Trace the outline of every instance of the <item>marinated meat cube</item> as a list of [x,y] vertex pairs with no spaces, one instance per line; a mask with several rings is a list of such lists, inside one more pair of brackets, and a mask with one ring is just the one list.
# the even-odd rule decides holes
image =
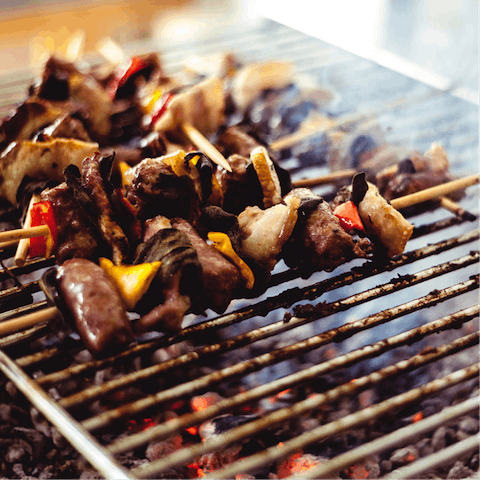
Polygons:
[[66,183],[62,183],[51,189],[43,191],[41,195],[41,200],[48,200],[52,204],[57,230],[57,241],[53,251],[56,258],[57,263],[62,264],[67,260],[75,257],[96,260],[98,256],[99,244],[100,242],[98,230],[91,223],[81,207],[76,200],[70,187],[68,187]]
[[68,260],[58,269],[57,276],[58,291],[66,307],[73,318],[79,334],[88,350],[94,354],[104,353],[117,347],[125,345],[133,339],[133,335],[128,317],[124,306],[121,297],[104,272],[98,265],[88,260],[76,258]]
[[112,209],[101,172],[101,161],[96,157],[87,157],[82,164],[82,184],[91,196],[95,203],[98,215],[98,224],[103,237],[112,250],[112,259],[115,265],[119,265],[128,254],[129,245],[127,237],[115,218]]
[[281,251],[283,246],[288,240],[295,226],[298,214],[297,212],[300,205],[300,200],[294,196],[286,196],[285,203],[281,203],[262,211],[258,206],[248,207],[238,216],[238,220],[241,234],[241,245],[242,253],[264,267],[270,272],[277,262],[277,258]]
[[170,167],[166,165],[161,157],[144,159],[133,170],[133,177],[127,193],[127,198],[136,208],[138,217],[141,221],[161,215],[171,218],[178,216],[186,219],[191,224],[195,225],[200,213],[199,200],[192,180],[186,176],[177,176]]
[[214,247],[206,243],[189,223],[182,219],[173,219],[172,223],[173,227],[183,232],[187,235],[196,251],[202,268],[203,289],[205,294],[204,308],[212,308],[215,312],[220,313],[224,312],[232,299],[236,289],[240,287],[241,281],[238,269],[229,261]]
[[301,200],[301,205],[299,211],[299,220],[291,239],[284,249],[283,255],[286,262],[292,268],[299,267],[304,275],[309,276],[313,271],[320,270],[332,271],[338,266],[353,258],[365,256],[365,242],[356,243],[350,234],[345,231],[340,224],[339,220],[334,214],[326,201],[308,189],[302,188],[293,189],[286,198],[292,196]]

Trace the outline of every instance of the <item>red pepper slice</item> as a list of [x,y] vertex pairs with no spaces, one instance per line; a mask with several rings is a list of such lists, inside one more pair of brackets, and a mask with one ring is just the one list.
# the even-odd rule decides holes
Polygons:
[[161,105],[157,112],[152,116],[152,118],[150,126],[153,127],[157,121],[161,118],[166,111],[167,108],[174,95],[175,94],[169,93],[168,93],[162,101]]
[[43,236],[30,238],[29,245],[29,257],[43,256],[47,258],[49,257],[57,241],[57,228],[54,216],[53,207],[49,201],[42,201],[33,204],[30,212],[31,218],[31,226],[47,225],[50,231],[49,236]]
[[364,231],[364,227],[361,220],[358,210],[356,206],[351,200],[347,202],[339,205],[334,209],[333,214],[339,218],[341,226],[346,230],[350,230],[354,229]]
[[111,99],[113,100],[119,87],[123,86],[126,82],[132,75],[146,67],[147,63],[139,57],[131,57],[129,65],[127,69],[121,69],[110,83],[108,87],[108,92]]

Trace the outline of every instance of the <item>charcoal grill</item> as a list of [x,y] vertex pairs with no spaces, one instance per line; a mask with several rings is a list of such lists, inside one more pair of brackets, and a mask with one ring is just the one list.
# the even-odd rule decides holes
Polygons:
[[[176,336],[143,336],[134,346],[115,356],[97,360],[82,356],[79,339],[69,338],[67,343],[50,340],[50,325],[40,324],[0,339],[0,368],[4,374],[102,476],[109,478],[152,478],[193,462],[200,456],[260,437],[264,447],[205,475],[209,478],[229,478],[260,470],[300,450],[306,451],[361,427],[409,415],[429,397],[456,397],[445,409],[340,453],[300,476],[304,478],[327,478],[372,455],[404,446],[414,437],[419,438],[456,419],[478,411],[478,400],[465,393],[478,378],[478,237],[477,222],[467,222],[440,208],[411,219],[416,228],[404,254],[386,263],[352,261],[331,273],[319,272],[307,279],[279,264],[264,295],[256,300],[235,300],[224,315],[186,318],[186,328]],[[475,173],[478,141],[477,107],[448,92],[438,92],[420,83],[273,22],[240,28],[238,34],[216,37],[198,46],[187,45],[163,53],[167,69],[174,72],[189,53],[205,54],[230,49],[249,60],[278,59],[294,61],[299,72],[308,74],[322,85],[329,84],[338,95],[332,108],[339,114],[375,113],[381,126],[393,127],[386,131],[387,138],[425,151],[433,140],[443,143],[449,153],[453,172],[459,176]],[[287,390],[297,393],[261,415],[248,416],[246,423],[133,468],[122,467],[121,456],[219,417],[268,400]],[[0,281],[13,276],[18,284],[0,291],[2,305],[30,295],[33,301],[0,313],[0,322],[47,308],[37,280],[52,261],[36,260],[15,268],[7,257]],[[275,437],[279,428],[347,398],[357,399],[366,391],[395,383],[406,386],[339,418],[272,444],[265,443],[265,435]],[[475,434],[389,474],[391,478],[411,478],[448,464],[478,449],[478,438]],[[189,401],[193,396],[220,389],[225,399],[204,409],[161,422],[145,430],[130,430],[132,420],[150,417],[180,401]],[[4,115],[14,102],[21,99],[32,75],[27,71],[1,81],[0,114]],[[478,193],[470,188],[460,205],[476,214]],[[326,378],[336,382],[315,390],[313,395],[301,395]],[[102,382],[95,374],[112,368],[118,373]],[[375,89],[368,78],[384,78],[384,88]],[[132,51],[152,51],[154,45],[131,45]],[[424,368],[431,363],[438,374],[427,378]],[[294,180],[306,175],[305,169],[294,172]],[[169,351],[168,359],[158,353]]]

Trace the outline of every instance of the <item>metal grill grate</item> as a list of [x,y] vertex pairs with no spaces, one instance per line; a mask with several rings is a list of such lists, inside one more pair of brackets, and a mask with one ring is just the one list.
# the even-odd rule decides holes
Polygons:
[[[346,398],[355,398],[375,386],[406,382],[408,387],[373,404],[308,431],[285,438],[281,445],[271,444],[207,475],[208,478],[230,478],[266,467],[299,450],[313,447],[366,424],[374,425],[435,395],[444,395],[478,377],[478,301],[478,231],[475,226],[441,210],[411,219],[416,227],[406,253],[385,264],[350,262],[331,273],[318,272],[306,280],[279,264],[264,295],[260,299],[234,301],[224,315],[202,319],[187,317],[188,326],[177,336],[145,336],[123,353],[104,359],[85,358],[79,340],[71,339],[65,344],[50,338],[48,325],[39,325],[0,339],[0,369],[97,471],[108,478],[151,478],[195,461],[198,456],[267,434],[273,439],[276,429]],[[417,82],[274,23],[266,22],[198,45],[165,50],[166,69],[174,72],[189,53],[205,54],[231,49],[250,61],[271,58],[294,61],[300,72],[310,74],[319,84],[328,85],[338,93],[332,114],[375,112],[382,128],[392,127],[386,138],[398,140],[425,151],[433,140],[443,143],[450,155],[453,172],[461,176],[475,172],[478,138],[477,108],[447,93],[440,94]],[[335,383],[277,409],[249,417],[247,422],[202,442],[196,442],[159,459],[130,469],[122,465],[122,455],[140,448],[249,405],[256,405],[286,390],[318,385],[324,379]],[[366,457],[407,443],[412,436],[425,435],[444,423],[479,409],[475,399],[466,399],[446,410],[330,458],[328,462],[302,474],[302,478],[326,478]],[[0,291],[2,305],[32,294],[33,303],[0,313],[0,321],[46,307],[36,280],[49,261],[34,261],[21,268],[13,267],[0,271],[0,282],[14,275],[22,284]],[[129,431],[129,420],[155,415],[179,400],[186,401],[207,391],[219,391],[225,399],[200,411],[161,421],[146,431]],[[479,448],[476,436],[453,445],[441,457],[431,455],[394,474],[414,476]],[[0,113],[22,96],[31,75],[24,71],[15,81],[3,79]],[[476,193],[469,192],[461,205],[477,213]],[[423,380],[427,364],[437,365],[438,377]],[[131,51],[153,51],[153,45],[131,45]],[[385,88],[375,90],[373,79],[382,79]],[[334,344],[336,355],[331,359],[325,352]],[[294,306],[311,304],[316,308],[295,310]],[[300,170],[294,174],[299,179],[306,171]]]

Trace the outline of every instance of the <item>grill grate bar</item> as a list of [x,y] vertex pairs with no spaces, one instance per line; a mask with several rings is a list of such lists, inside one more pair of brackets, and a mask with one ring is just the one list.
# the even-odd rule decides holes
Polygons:
[[[169,456],[132,470],[135,477],[149,478],[167,468],[188,462],[202,454],[221,449],[238,441],[256,434],[261,430],[277,424],[321,406],[321,405],[370,387],[386,379],[415,369],[468,347],[478,344],[479,336],[477,332],[430,351],[419,354],[348,383],[335,388],[324,394],[320,394],[297,403],[293,406],[277,410],[272,413],[191,447],[177,451]],[[476,364],[448,376],[384,401],[374,406],[349,415],[340,420],[316,428],[283,443],[282,448],[272,447],[237,462],[223,469],[217,470],[205,478],[233,478],[236,474],[248,472],[255,468],[272,463],[299,449],[343,431],[363,424],[389,412],[406,406],[452,385],[477,376],[480,365]]]
[[[107,447],[113,453],[122,453],[143,445],[154,439],[161,440],[185,428],[203,423],[203,422],[235,408],[258,400],[309,381],[331,372],[357,363],[362,360],[380,355],[395,348],[420,340],[426,336],[450,328],[454,325],[467,322],[478,315],[479,307],[476,306],[408,331],[390,338],[337,357],[329,361],[319,364],[252,389],[220,402],[195,413],[189,414],[179,418],[170,420],[166,423],[152,427],[145,431],[118,440]],[[348,330],[354,330],[359,325],[378,321],[387,311],[347,324],[337,330],[332,330],[303,342],[315,348],[331,341],[335,341],[338,333],[342,337]],[[399,307],[391,310],[392,317],[397,318],[408,312],[406,303],[404,308]],[[418,302],[424,301],[419,298]]]
[[288,307],[301,300],[307,299],[312,301],[324,293],[353,283],[383,272],[389,271],[414,262],[419,259],[438,254],[450,249],[469,243],[478,239],[479,231],[473,231],[463,235],[406,253],[386,264],[378,265],[373,263],[362,265],[362,267],[332,278],[327,279],[302,289],[297,288],[285,291],[277,296],[273,296],[252,306],[246,307],[216,318],[183,329],[179,334],[170,337],[166,336],[152,342],[136,346],[120,354],[104,359],[91,361],[69,367],[60,371],[45,375],[37,380],[42,385],[48,385],[68,380],[73,376],[106,367],[118,361],[130,358],[138,354],[186,340],[194,338],[200,334],[210,333],[218,329],[257,315],[262,316],[276,308]]
[[[135,414],[166,401],[207,388],[214,382],[218,383],[232,377],[241,375],[255,371],[298,354],[313,350],[329,340],[339,340],[343,336],[347,336],[350,330],[359,330],[363,323],[368,323],[368,319],[373,323],[382,319],[383,313],[355,322],[332,331],[326,332],[305,342],[298,342],[288,347],[256,357],[250,361],[241,362],[236,365],[170,389],[158,393],[152,396],[136,401],[124,406],[108,411],[84,421],[83,424],[89,431],[105,426],[110,422],[126,415]],[[469,288],[474,288],[475,281],[471,280],[469,285],[461,285],[457,287],[451,287],[448,296],[455,296],[460,289]]]
[[107,478],[128,479],[134,478],[127,471],[120,466],[107,450],[96,441],[88,432],[53,401],[44,390],[43,390],[14,363],[4,352],[0,350],[0,368],[3,372],[29,400],[59,431],[77,450],[80,453],[86,457],[92,465]]
[[[302,472],[301,479],[308,479],[332,478],[341,470],[374,454],[380,453],[402,445],[409,441],[414,437],[420,436],[432,431],[448,422],[464,415],[478,411],[478,398],[470,398],[462,403],[449,407],[445,408],[440,412],[404,427],[393,432],[338,456],[325,463],[306,471]],[[419,478],[400,474],[397,469],[394,476],[390,475],[389,478]],[[294,476],[290,479],[297,479],[300,477]],[[442,457],[445,449],[441,450]],[[462,449],[461,454],[467,451]],[[415,474],[420,474],[420,471],[416,471]],[[428,470],[433,468],[429,465]],[[410,467],[416,464],[411,464]]]
[[441,450],[441,451],[419,460],[407,466],[393,471],[385,478],[394,479],[418,478],[423,473],[429,470],[439,467],[478,450],[479,444],[478,435],[474,435],[463,440]]
[[[158,364],[137,371],[107,382],[101,385],[88,388],[82,391],[63,398],[58,403],[65,408],[69,408],[80,405],[98,398],[105,394],[147,379],[165,372],[173,368],[186,365],[212,354],[218,355],[285,331],[305,324],[339,311],[343,311],[354,306],[362,304],[370,300],[379,298],[462,268],[477,262],[479,257],[478,251],[468,255],[437,266],[432,267],[404,278],[397,278],[382,285],[351,296],[339,301],[322,306],[321,311],[312,318],[301,318],[295,317],[287,322],[282,320],[235,337],[224,342],[207,345],[199,349]],[[245,366],[247,370],[252,367],[256,369],[261,366],[248,361]]]

